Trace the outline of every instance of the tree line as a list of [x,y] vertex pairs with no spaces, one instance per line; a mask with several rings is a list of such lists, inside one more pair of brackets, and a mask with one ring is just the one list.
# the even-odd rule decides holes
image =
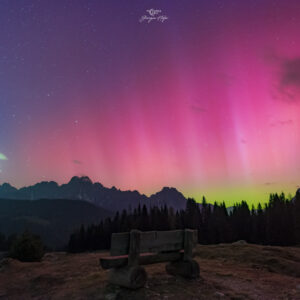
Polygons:
[[256,208],[253,205],[250,209],[247,202],[243,201],[234,205],[229,212],[224,203],[219,204],[214,202],[214,205],[208,204],[204,196],[201,204],[196,203],[192,198],[187,199],[186,210],[175,211],[167,206],[146,208],[146,206],[139,206],[132,211],[127,211],[117,212],[113,218],[107,218],[98,224],[94,224],[86,227],[82,226],[71,235],[68,245],[68,251],[73,252],[91,251],[110,248],[111,233],[126,232],[132,229],[138,229],[143,231],[156,230],[169,230],[189,228],[198,230],[198,243],[205,244],[230,243],[239,240],[244,240],[249,243],[288,246],[300,244],[300,195],[299,191],[294,199],[286,198],[285,194],[270,194],[269,202],[264,205],[258,204]]

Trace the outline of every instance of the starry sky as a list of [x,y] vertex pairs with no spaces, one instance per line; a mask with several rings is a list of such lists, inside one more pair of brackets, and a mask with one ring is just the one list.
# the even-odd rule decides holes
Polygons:
[[[136,190],[149,195],[165,186],[174,186],[185,195],[200,200],[204,194],[209,202],[225,200],[228,205],[245,199],[250,203],[265,202],[270,192],[294,193],[300,183],[300,2],[296,0],[179,0],[6,0],[0,0],[0,183],[7,182],[19,187],[45,180],[53,180],[65,184],[73,175],[86,175],[108,187]],[[164,20],[141,21],[141,17],[151,15],[147,10],[153,8],[161,11],[157,14],[169,18]]]

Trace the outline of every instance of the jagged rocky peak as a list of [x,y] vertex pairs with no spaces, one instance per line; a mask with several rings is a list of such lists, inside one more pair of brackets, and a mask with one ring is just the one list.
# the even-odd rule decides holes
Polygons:
[[75,184],[84,183],[93,184],[92,180],[87,176],[77,177],[79,176],[73,176],[70,181],[69,184]]
[[4,191],[13,191],[17,189],[15,188],[8,183],[2,183],[4,184],[0,185],[1,190]]
[[103,188],[104,187],[101,183],[97,182],[96,183],[95,181],[94,186],[98,188]]
[[162,192],[178,192],[176,188],[172,187],[163,187],[161,191]]
[[163,195],[182,195],[176,188],[172,187],[163,187],[160,191],[152,195],[152,196]]
[[186,204],[186,200],[184,196],[175,188],[171,187],[163,187],[162,190],[150,196],[151,205],[156,205],[160,206],[165,205],[172,207],[176,209],[181,209],[185,208]]
[[4,184],[0,185],[2,188],[6,188],[13,187],[8,183],[2,183]]
[[41,186],[57,187],[58,187],[58,183],[54,181],[41,181],[43,182],[36,183],[34,186],[34,187]]

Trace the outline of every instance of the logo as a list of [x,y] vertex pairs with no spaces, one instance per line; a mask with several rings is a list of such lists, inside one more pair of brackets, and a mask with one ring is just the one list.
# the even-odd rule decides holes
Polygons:
[[162,23],[168,19],[169,18],[165,15],[162,15],[162,10],[158,9],[156,9],[150,8],[152,9],[147,9],[148,15],[143,15],[139,20],[140,23],[144,22],[151,23],[153,21],[161,22]]

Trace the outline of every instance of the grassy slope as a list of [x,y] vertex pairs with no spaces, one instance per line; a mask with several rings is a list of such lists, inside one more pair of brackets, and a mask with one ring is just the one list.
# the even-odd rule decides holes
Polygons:
[[82,224],[86,224],[99,223],[102,218],[112,215],[111,213],[103,209],[85,201],[59,199],[25,200],[0,199],[0,231],[6,235],[14,233],[20,233],[27,229],[41,236],[45,244],[51,248],[62,247],[67,244],[70,234]]
[[146,287],[137,291],[131,291],[108,285],[106,280],[107,272],[98,268],[98,258],[107,253],[90,253],[78,254],[48,253],[41,263],[22,263],[13,260],[3,261],[0,265],[0,299],[38,299],[155,299],[237,299],[300,299],[300,248],[290,248],[249,245],[230,245],[198,246],[196,250],[196,259],[200,265],[201,275],[199,279],[190,281],[180,278],[175,278],[165,273],[164,264],[151,265],[146,267],[149,279]]

